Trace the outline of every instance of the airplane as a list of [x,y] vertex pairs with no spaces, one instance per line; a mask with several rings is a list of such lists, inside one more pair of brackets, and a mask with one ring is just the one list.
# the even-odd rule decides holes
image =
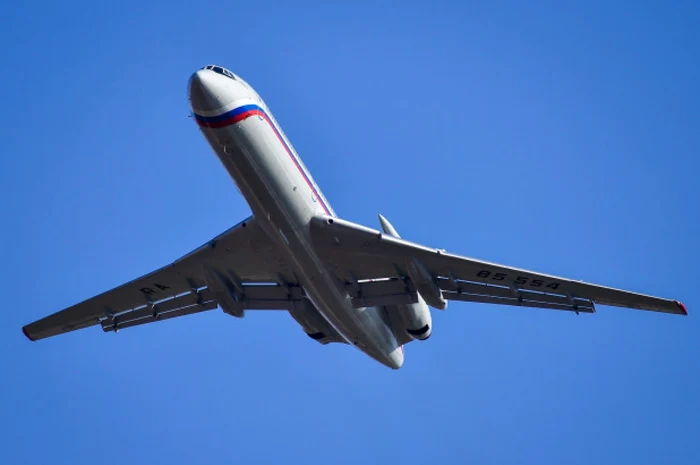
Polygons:
[[261,97],[245,80],[222,66],[208,65],[192,73],[188,83],[189,101],[193,119],[252,210],[252,215],[173,263],[113,289],[24,326],[22,331],[31,342],[95,325],[109,332],[220,308],[226,314],[242,319],[247,310],[286,310],[309,337],[321,344],[340,343],[351,345],[388,368],[400,369],[404,362],[404,344],[427,340],[433,331],[430,307],[444,311],[450,300],[559,310],[580,313],[595,313],[597,304],[683,315],[689,314],[680,301],[650,296],[468,258],[402,239],[389,221],[379,214],[380,231],[338,217]]

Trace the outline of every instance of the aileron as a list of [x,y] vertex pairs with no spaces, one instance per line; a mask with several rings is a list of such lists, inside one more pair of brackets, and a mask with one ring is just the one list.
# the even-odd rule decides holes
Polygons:
[[104,332],[116,332],[120,330],[153,322],[162,321],[181,316],[194,314],[215,309],[217,308],[217,302],[212,300],[199,304],[192,304],[174,310],[159,312],[154,312],[149,309],[125,314],[109,319],[103,320],[101,324]]

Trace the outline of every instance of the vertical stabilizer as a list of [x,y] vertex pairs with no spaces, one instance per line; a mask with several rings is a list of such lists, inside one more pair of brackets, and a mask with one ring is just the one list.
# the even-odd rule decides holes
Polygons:
[[400,236],[395,229],[391,223],[384,217],[380,214],[378,214],[379,220],[384,233],[395,237],[400,238]]

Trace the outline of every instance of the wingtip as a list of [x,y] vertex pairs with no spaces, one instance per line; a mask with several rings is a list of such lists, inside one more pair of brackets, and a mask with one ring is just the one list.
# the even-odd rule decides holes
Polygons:
[[23,335],[24,334],[30,341],[34,342],[36,340],[32,338],[27,331],[26,326],[22,328]]
[[688,312],[684,304],[681,302],[677,300],[674,301],[674,302],[682,312],[683,315],[688,316]]

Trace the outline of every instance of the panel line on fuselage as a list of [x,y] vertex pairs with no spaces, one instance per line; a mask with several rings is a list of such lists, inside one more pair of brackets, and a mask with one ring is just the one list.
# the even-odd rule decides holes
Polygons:
[[298,157],[289,146],[277,127],[261,106],[254,104],[245,104],[216,116],[204,116],[194,113],[195,119],[198,125],[203,127],[219,129],[235,124],[252,116],[259,116],[266,120],[272,129],[280,142],[300,173],[327,215],[332,216],[336,216],[321,193],[320,190],[307,171],[302,165]]

